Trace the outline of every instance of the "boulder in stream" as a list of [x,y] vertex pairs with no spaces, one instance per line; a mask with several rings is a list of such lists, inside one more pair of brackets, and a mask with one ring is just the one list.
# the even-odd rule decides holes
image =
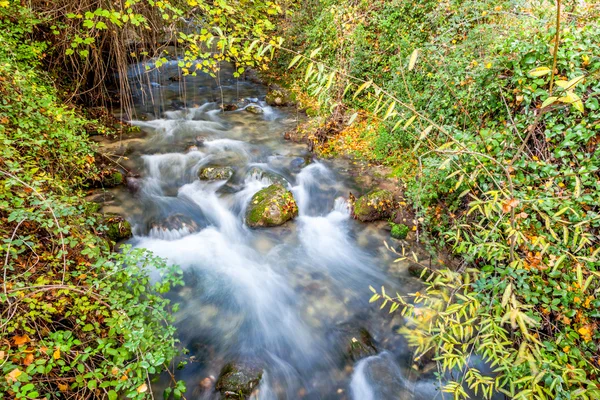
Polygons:
[[264,114],[264,110],[258,105],[254,104],[249,104],[244,110],[250,113],[259,115],[260,114]]
[[347,361],[356,362],[364,358],[375,355],[379,352],[370,333],[363,327],[354,323],[345,323],[337,326],[333,331],[334,340],[338,351],[346,362]]
[[177,213],[179,214],[174,214],[162,219],[156,219],[151,221],[148,225],[150,231],[186,231],[190,233],[197,232],[199,229],[198,225],[195,220],[191,217],[185,214]]
[[207,167],[200,169],[198,175],[199,179],[204,180],[212,181],[217,180],[227,180],[233,176],[234,172],[233,167],[221,167],[215,166],[217,167]]
[[366,222],[390,218],[393,212],[394,202],[393,196],[391,192],[383,189],[377,189],[379,190],[374,190],[362,196],[355,201],[353,209],[353,214],[355,218],[363,222]]
[[261,190],[254,195],[251,200],[246,213],[246,221],[247,225],[254,228],[279,226],[292,219],[298,215],[298,208],[292,193],[279,184],[273,184]]
[[257,363],[246,361],[232,362],[225,365],[221,371],[216,384],[216,389],[220,392],[223,399],[248,399],[252,393],[254,389],[258,386],[263,375],[263,369]]
[[255,177],[258,179],[267,179],[273,184],[278,184],[284,187],[288,187],[288,181],[282,176],[274,172],[270,171],[264,170],[258,167],[253,167],[248,171],[247,176],[251,177]]

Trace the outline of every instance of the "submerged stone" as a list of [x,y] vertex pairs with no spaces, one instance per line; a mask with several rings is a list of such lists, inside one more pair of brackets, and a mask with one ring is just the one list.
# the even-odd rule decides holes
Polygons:
[[268,227],[279,226],[292,219],[298,215],[298,208],[292,193],[279,184],[274,184],[261,190],[254,195],[251,200],[246,213],[246,221],[247,225],[254,228],[259,227]]
[[257,167],[252,167],[248,172],[248,176],[254,176],[258,179],[267,179],[273,184],[279,184],[284,187],[288,187],[288,181],[282,176],[276,173],[269,171],[267,171]]
[[212,181],[215,180],[227,180],[233,176],[234,172],[233,167],[205,167],[200,170],[198,175],[199,179]]
[[394,202],[392,193],[386,190],[381,189],[372,191],[357,199],[354,205],[353,214],[355,218],[363,222],[367,222],[389,218],[392,214],[393,210]]
[[182,214],[175,214],[159,220],[153,220],[148,224],[149,230],[170,231],[177,231],[186,230],[190,233],[196,232],[199,228],[197,223],[189,216]]
[[333,333],[335,337],[336,346],[343,359],[347,361],[356,362],[364,358],[377,354],[378,350],[370,333],[365,328],[353,323],[344,323],[336,327]]
[[216,389],[220,392],[223,399],[248,399],[254,390],[259,384],[263,374],[263,369],[257,363],[245,361],[243,362],[232,362],[225,365],[221,371],[216,384]]

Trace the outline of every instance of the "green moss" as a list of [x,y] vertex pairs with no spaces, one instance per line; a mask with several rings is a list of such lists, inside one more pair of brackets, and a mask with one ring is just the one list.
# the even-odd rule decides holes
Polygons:
[[227,180],[233,176],[234,172],[233,167],[207,167],[200,170],[198,175],[200,180]]
[[388,218],[390,217],[393,210],[394,201],[393,200],[393,195],[388,190],[375,190],[357,199],[354,205],[354,216],[361,221],[365,222],[378,220]]
[[296,203],[291,192],[287,191],[281,184],[274,184],[256,193],[251,200],[246,213],[246,221],[249,227],[268,227],[281,225],[298,215],[298,209]]
[[128,239],[128,238],[132,237],[132,229],[130,223],[122,217],[118,216],[111,216],[103,221],[107,228],[106,234],[108,238],[115,242]]
[[391,227],[391,237],[397,239],[405,239],[407,236],[410,230],[408,226],[404,224],[400,224],[390,223]]

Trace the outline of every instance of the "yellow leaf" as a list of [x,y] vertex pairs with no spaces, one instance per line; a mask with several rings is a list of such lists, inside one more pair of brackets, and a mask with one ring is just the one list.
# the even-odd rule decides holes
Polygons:
[[135,390],[139,393],[145,393],[148,389],[148,387],[146,383],[145,383],[141,385]]
[[5,378],[9,384],[17,381],[18,377],[23,373],[17,368],[16,368],[13,370],[5,376]]
[[56,349],[53,353],[53,358],[56,360],[60,359],[61,354],[59,349]]
[[0,1],[0,7],[3,8],[8,8],[9,4],[9,1],[7,0],[2,0],[4,1]]
[[529,71],[528,74],[533,77],[540,77],[551,73],[551,71],[549,68],[545,67],[538,67]]
[[418,57],[419,53],[419,49],[417,47],[412,53],[409,61],[409,65],[408,67],[409,71],[413,70],[416,64]]

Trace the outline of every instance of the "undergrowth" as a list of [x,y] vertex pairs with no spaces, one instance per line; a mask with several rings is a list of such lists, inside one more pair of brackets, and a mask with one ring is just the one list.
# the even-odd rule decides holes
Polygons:
[[[600,398],[600,312],[600,274],[598,257],[600,253],[600,60],[598,53],[600,12],[596,3],[561,4],[552,2],[428,1],[419,2],[389,1],[370,2],[315,0],[304,3],[283,25],[285,35],[296,39],[279,56],[280,69],[293,68],[290,76],[321,104],[322,115],[341,104],[359,111],[345,116],[345,128],[321,147],[333,154],[338,150],[393,167],[407,185],[407,195],[416,210],[428,243],[438,247],[450,247],[464,262],[458,270],[440,270],[425,274],[425,289],[405,297],[374,290],[372,301],[381,301],[406,315],[410,323],[402,330],[416,350],[416,359],[425,364],[429,359],[436,363],[443,389],[457,399],[500,392],[518,399]],[[469,360],[476,355],[495,371],[487,375]]]
[[[81,116],[78,111],[64,104],[39,64],[48,44],[29,40],[37,18],[24,7],[7,9],[0,1],[0,163],[0,248],[2,271],[0,283],[0,392],[7,398],[78,398],[144,398],[150,395],[150,376],[167,368],[176,351],[171,315],[172,307],[162,294],[182,282],[180,273],[162,260],[144,251],[123,247],[118,254],[112,252],[114,243],[109,242],[101,219],[82,198],[80,187],[96,174],[95,155],[86,133],[86,127],[99,125]],[[150,271],[157,271],[164,277],[158,284],[150,280]],[[173,392],[180,397],[184,389],[183,384],[174,382]]]

